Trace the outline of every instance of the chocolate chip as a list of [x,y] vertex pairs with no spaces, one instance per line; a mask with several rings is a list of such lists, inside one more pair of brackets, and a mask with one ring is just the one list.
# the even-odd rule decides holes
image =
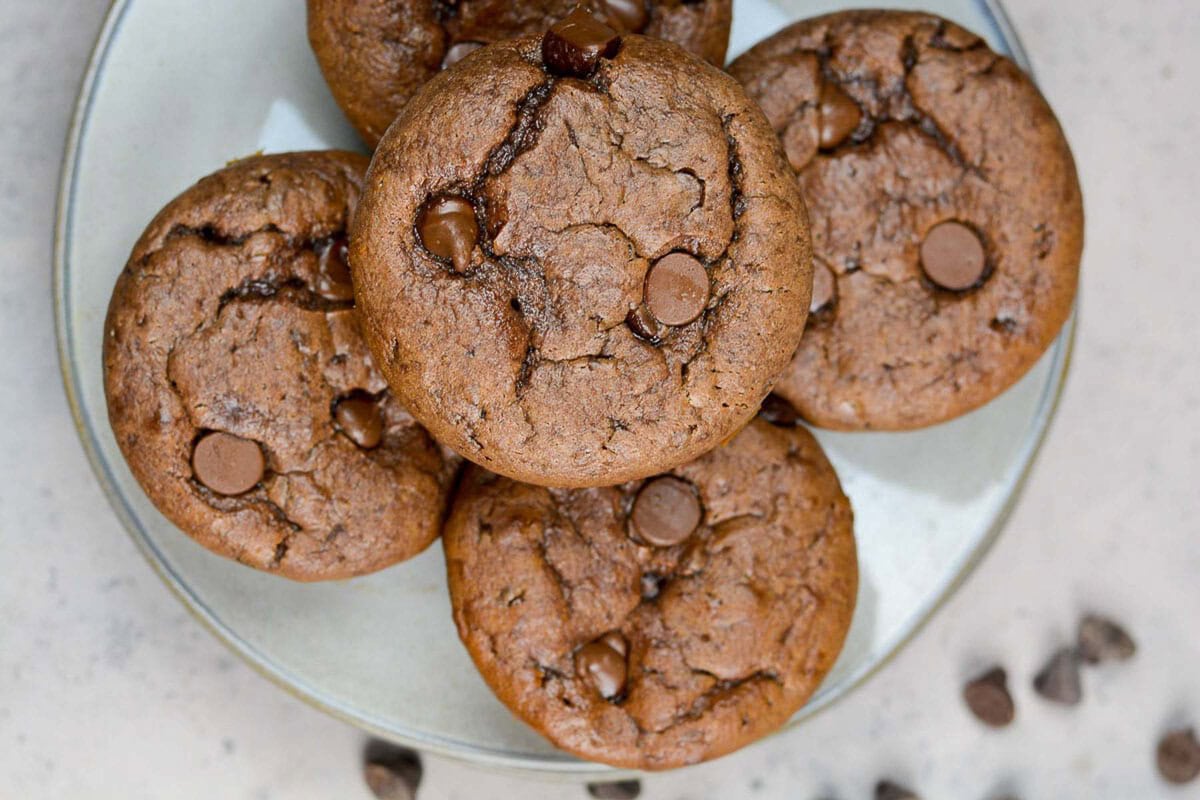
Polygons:
[[590,682],[597,692],[606,700],[612,700],[619,697],[624,690],[627,676],[627,643],[620,633],[612,632],[582,647],[576,655],[576,668],[580,677]]
[[664,580],[662,576],[654,573],[644,573],[641,577],[641,596],[643,600],[653,600],[657,598],[661,592],[662,586]]
[[265,471],[265,460],[261,448],[257,442],[223,432],[210,432],[198,440],[193,451],[192,466],[195,477],[205,486],[216,493],[229,496],[244,494],[253,488],[261,481]]
[[586,785],[589,796],[598,800],[636,800],[641,795],[641,786],[638,780],[627,780],[615,782],[593,783]]
[[920,249],[921,265],[928,279],[941,288],[951,291],[964,291],[975,287],[984,279],[986,271],[986,257],[982,242],[976,231],[961,222],[947,221],[934,226],[926,235]]
[[355,390],[337,401],[334,408],[334,417],[339,428],[348,438],[361,448],[369,450],[378,446],[382,440],[383,428],[383,416],[380,404],[374,396],[364,390]]
[[620,48],[620,38],[616,31],[593,16],[581,6],[575,8],[568,16],[550,28],[543,38],[542,47],[543,62],[550,71],[560,75],[585,78],[591,75],[597,67],[601,58],[613,58]]
[[769,423],[775,426],[789,428],[798,426],[800,418],[794,406],[785,399],[775,394],[770,394],[764,401],[759,412],[759,416]]
[[348,256],[349,243],[346,237],[342,236],[330,241],[321,251],[318,258],[319,275],[316,288],[319,295],[328,300],[336,302],[353,301],[354,295]]
[[1082,620],[1079,627],[1077,644],[1080,656],[1085,663],[1096,664],[1108,661],[1123,661],[1132,658],[1136,652],[1136,644],[1125,630],[1112,620],[1094,615],[1089,615]]
[[693,486],[685,481],[672,477],[660,477],[646,484],[636,497],[630,517],[632,532],[635,538],[647,544],[662,547],[671,547],[682,543],[690,537],[699,525],[702,514],[699,500]]
[[1079,654],[1072,648],[1063,648],[1057,652],[1040,672],[1035,677],[1033,685],[1038,694],[1053,702],[1070,706],[1077,705],[1082,699],[1082,691],[1079,667]]
[[920,800],[919,796],[910,790],[897,784],[887,780],[883,780],[876,785],[875,792],[875,800]]
[[620,31],[631,33],[638,33],[644,30],[649,21],[649,17],[644,0],[595,0],[592,5],[598,15],[606,18],[608,24]]
[[418,215],[417,228],[422,245],[430,252],[440,258],[450,260],[455,270],[460,273],[466,272],[470,266],[472,255],[479,238],[479,229],[473,206],[465,198],[447,196],[435,199],[426,205]]
[[1184,784],[1192,782],[1200,775],[1200,744],[1197,740],[1194,729],[1184,729],[1170,732],[1159,743],[1156,756],[1158,770],[1164,779],[1173,784]]
[[419,755],[414,751],[373,739],[366,748],[364,770],[364,779],[374,796],[380,800],[415,800],[422,777],[423,771]]
[[997,728],[1007,726],[1013,721],[1015,714],[1014,702],[1008,689],[1006,672],[1001,668],[994,668],[964,686],[963,695],[964,701],[975,716],[986,725]]
[[861,123],[862,113],[858,105],[837,85],[827,81],[822,88],[819,100],[819,142],[822,149],[828,150],[836,147],[852,135]]
[[463,41],[455,44],[449,48],[446,52],[442,62],[442,68],[446,69],[456,64],[475,51],[485,46],[484,43],[472,41]]
[[837,300],[837,284],[835,275],[829,267],[820,261],[814,261],[813,292],[810,304],[810,314],[814,316],[827,314],[833,311]]
[[625,322],[636,336],[653,344],[660,344],[666,333],[666,329],[649,311],[644,304],[628,314]]
[[708,304],[711,288],[708,274],[702,263],[690,255],[678,252],[669,254],[653,264],[647,275],[644,288],[644,300],[649,311],[662,325],[679,326],[691,323],[701,315]]

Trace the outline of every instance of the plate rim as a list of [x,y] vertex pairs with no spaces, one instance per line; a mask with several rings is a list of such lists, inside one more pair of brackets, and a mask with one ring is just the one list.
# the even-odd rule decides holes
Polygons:
[[[420,731],[387,727],[382,720],[343,708],[337,702],[270,661],[220,619],[197,598],[145,534],[119,490],[84,413],[79,377],[72,362],[73,338],[70,322],[70,303],[66,290],[73,208],[81,150],[94,104],[96,87],[124,17],[134,0],[111,0],[80,83],[63,152],[53,228],[52,291],[56,347],[61,377],[73,424],[90,467],[110,507],[151,568],[194,619],[200,622],[217,640],[264,678],[309,706],[375,736],[478,767],[518,774],[533,774],[577,780],[593,778],[611,779],[633,773],[579,760],[562,752],[532,759],[480,745],[470,745]],[[1052,345],[1050,373],[1031,420],[1035,429],[1017,457],[1020,469],[1004,502],[984,535],[947,584],[918,613],[914,623],[877,662],[849,674],[841,690],[801,710],[773,736],[789,730],[849,697],[897,658],[959,590],[993,548],[1021,498],[1056,417],[1068,379],[1077,335],[1080,299],[1077,294],[1072,313]],[[976,0],[1004,39],[1015,62],[1033,76],[1032,64],[1000,0]]]

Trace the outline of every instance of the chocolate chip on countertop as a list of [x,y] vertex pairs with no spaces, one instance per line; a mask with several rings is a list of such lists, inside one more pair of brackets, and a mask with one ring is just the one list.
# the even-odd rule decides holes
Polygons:
[[1033,685],[1038,694],[1050,701],[1069,706],[1077,705],[1082,699],[1082,689],[1080,675],[1080,662],[1078,653],[1073,648],[1063,648],[1056,653],[1034,679]]
[[1078,633],[1078,650],[1083,661],[1089,664],[1097,664],[1109,661],[1121,661],[1131,659],[1136,653],[1136,644],[1126,631],[1116,623],[1109,619],[1095,615],[1088,615],[1081,621]]
[[560,75],[581,78],[587,78],[595,71],[601,58],[614,58],[620,48],[620,37],[617,32],[593,16],[582,6],[575,8],[568,16],[551,27],[543,37],[542,52],[544,65],[552,72]]
[[963,698],[971,712],[982,722],[989,726],[998,728],[1007,726],[1013,721],[1015,714],[1015,706],[1007,685],[1007,673],[1001,668],[997,667],[988,671],[965,686],[963,692]]
[[364,779],[371,791],[378,800],[415,800],[422,777],[423,771],[419,754],[415,751],[378,740],[372,740],[367,746],[364,757]]
[[222,495],[235,496],[248,492],[261,481],[265,471],[265,460],[260,446],[257,442],[223,432],[210,432],[201,437],[195,445],[192,458],[193,471],[197,480],[212,491]]
[[885,780],[880,782],[876,785],[875,792],[875,800],[920,800],[919,796],[912,791],[890,781]]
[[627,780],[614,782],[592,783],[588,784],[587,789],[589,796],[598,800],[635,800],[641,795],[641,786],[638,780]]
[[1194,781],[1200,774],[1200,744],[1193,729],[1182,729],[1168,733],[1159,743],[1156,756],[1158,769],[1164,780],[1174,784],[1185,784]]

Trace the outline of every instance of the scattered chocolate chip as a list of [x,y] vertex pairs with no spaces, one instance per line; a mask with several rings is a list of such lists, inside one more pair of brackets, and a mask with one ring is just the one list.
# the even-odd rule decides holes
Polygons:
[[543,38],[542,47],[543,62],[550,71],[560,75],[584,78],[589,77],[596,69],[601,58],[614,58],[620,48],[620,38],[616,31],[593,16],[581,6],[575,8],[566,18],[552,26]]
[[1193,729],[1183,729],[1170,732],[1159,743],[1156,756],[1158,770],[1164,779],[1173,784],[1184,784],[1192,782],[1200,775],[1200,744]]
[[626,319],[626,323],[636,336],[653,344],[659,344],[666,332],[666,327],[659,323],[643,304],[629,314]]
[[1132,658],[1136,652],[1136,644],[1125,630],[1112,620],[1094,615],[1088,615],[1081,621],[1078,633],[1078,650],[1083,661],[1089,664],[1097,664],[1109,661],[1123,661]]
[[764,401],[758,414],[770,424],[780,427],[790,428],[798,425],[800,418],[794,406],[785,399],[775,394],[770,394]]
[[627,780],[615,782],[593,783],[586,785],[589,796],[598,800],[635,800],[641,795],[641,786],[638,780]]
[[450,260],[458,273],[466,272],[470,266],[472,254],[479,238],[479,229],[473,206],[466,199],[459,197],[440,197],[428,203],[418,216],[417,229],[422,245],[437,257]]
[[852,135],[862,122],[862,112],[858,105],[837,85],[827,81],[822,88],[819,100],[819,142],[822,149],[828,150],[836,147]]
[[1013,721],[1015,714],[1014,702],[1008,689],[1006,672],[1001,668],[994,668],[967,684],[963,691],[963,697],[968,707],[976,717],[986,725],[997,728],[1007,726]]
[[253,488],[261,481],[265,471],[265,461],[262,450],[257,442],[223,432],[210,432],[199,439],[193,449],[192,466],[195,477],[205,486],[216,493],[229,496],[244,494]]
[[1073,648],[1064,648],[1059,650],[1036,676],[1033,683],[1035,689],[1042,697],[1053,702],[1070,706],[1077,705],[1082,699],[1082,692],[1078,654]]
[[340,430],[359,447],[367,450],[376,448],[382,440],[383,428],[383,414],[378,400],[368,392],[361,390],[356,390],[337,401],[334,408],[334,417]]
[[986,257],[983,245],[978,234],[971,228],[961,222],[947,221],[934,226],[925,236],[920,249],[921,265],[928,279],[941,288],[951,291],[965,291],[978,285],[986,274]]
[[619,697],[624,690],[627,676],[627,657],[628,646],[623,636],[616,632],[612,632],[582,647],[576,655],[576,667],[579,675],[590,682],[599,694],[606,700],[612,700]]
[[638,33],[644,30],[649,21],[649,17],[644,0],[597,0],[593,3],[593,7],[599,15],[605,17],[609,25],[623,32]]
[[880,782],[876,785],[875,792],[875,800],[920,800],[919,796],[910,790],[890,781],[885,780]]
[[711,290],[709,276],[702,263],[690,255],[678,252],[669,254],[653,264],[647,275],[644,288],[644,298],[646,306],[655,319],[664,325],[677,327],[691,323],[702,314],[708,303]]
[[837,283],[833,271],[826,265],[819,261],[814,261],[813,284],[813,292],[810,307],[810,314],[814,316],[827,314],[834,309],[837,299]]
[[442,68],[446,69],[456,64],[475,51],[485,46],[484,43],[472,41],[463,41],[455,44],[449,48],[446,52],[442,62]]
[[686,481],[672,477],[660,477],[644,485],[635,499],[630,517],[631,528],[635,538],[647,544],[662,547],[676,546],[686,541],[698,527],[702,514],[699,500],[693,486]]
[[319,274],[316,288],[319,295],[328,300],[336,302],[352,301],[354,297],[348,254],[349,243],[345,236],[340,236],[331,241],[320,251],[318,259]]
[[374,739],[366,748],[364,770],[364,779],[371,791],[378,800],[415,800],[422,777],[423,771],[419,755],[414,751]]

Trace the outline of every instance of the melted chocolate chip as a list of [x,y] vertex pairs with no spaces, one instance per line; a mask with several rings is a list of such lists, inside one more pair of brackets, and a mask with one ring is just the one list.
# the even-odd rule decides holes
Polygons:
[[625,322],[636,336],[653,344],[660,344],[666,332],[666,327],[657,321],[644,304],[628,314]]
[[827,82],[823,85],[819,101],[819,142],[821,148],[827,150],[835,148],[851,136],[860,125],[862,118],[862,113],[858,105],[840,87],[833,83]]
[[195,477],[205,486],[216,493],[229,496],[244,494],[252,489],[261,481],[265,471],[265,461],[261,448],[257,442],[223,432],[210,432],[198,440],[193,451],[192,466]]
[[983,245],[978,234],[971,228],[961,222],[947,221],[937,225],[926,234],[920,250],[921,265],[928,279],[941,288],[951,291],[965,291],[978,285],[986,275],[986,257]]
[[340,430],[359,447],[368,450],[377,447],[382,440],[383,428],[383,419],[382,410],[378,401],[374,396],[362,390],[356,390],[336,402],[334,409],[334,417]]
[[685,542],[694,532],[700,524],[702,513],[699,499],[694,488],[690,483],[675,477],[660,477],[646,484],[636,496],[630,518],[632,532],[637,539],[647,544],[659,547],[672,547]]
[[620,38],[616,31],[593,16],[584,7],[577,7],[565,18],[550,28],[543,38],[542,49],[543,61],[548,70],[556,74],[570,77],[587,78],[595,71],[601,58],[613,58],[620,48]]
[[354,295],[348,256],[349,244],[346,237],[340,236],[330,241],[320,252],[318,258],[319,273],[316,290],[321,297],[334,302],[345,302],[354,300]]
[[644,289],[645,304],[650,313],[661,323],[668,326],[682,326],[691,323],[701,315],[707,306],[711,291],[709,276],[702,263],[691,255],[676,252],[669,254],[655,262],[647,274]]
[[599,15],[605,17],[610,25],[620,31],[630,33],[639,33],[645,29],[649,21],[649,17],[644,0],[595,0],[593,7]]
[[435,256],[451,261],[455,270],[460,273],[466,272],[470,266],[472,255],[479,239],[479,229],[473,206],[465,198],[448,196],[438,198],[427,204],[418,215],[417,229],[422,245]]
[[763,402],[758,415],[771,424],[780,427],[790,428],[795,427],[799,424],[800,418],[798,413],[792,404],[781,396],[771,393]]
[[627,677],[627,660],[628,646],[626,640],[618,632],[610,632],[599,639],[582,647],[576,655],[576,667],[580,676],[589,681],[598,693],[607,700],[618,698],[624,690]]

